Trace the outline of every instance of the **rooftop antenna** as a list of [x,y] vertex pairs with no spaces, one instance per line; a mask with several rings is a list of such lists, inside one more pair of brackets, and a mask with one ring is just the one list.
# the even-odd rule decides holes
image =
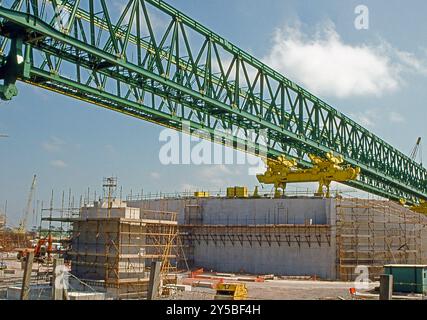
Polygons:
[[118,178],[114,177],[103,178],[103,186],[104,190],[107,189],[108,212],[108,216],[106,217],[110,218],[111,216],[111,212],[114,193],[117,187],[117,179]]

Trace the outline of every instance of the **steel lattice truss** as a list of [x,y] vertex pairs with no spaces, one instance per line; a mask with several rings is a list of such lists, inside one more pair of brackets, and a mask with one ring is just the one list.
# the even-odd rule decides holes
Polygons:
[[[357,181],[347,182],[348,185],[391,199],[405,198],[413,202],[427,198],[427,170],[393,147],[321,100],[202,25],[162,1],[156,0],[124,0],[123,2],[99,0],[12,0],[2,2],[0,9],[0,52],[3,68],[9,76],[15,70],[17,79],[34,85],[165,126],[179,130],[187,123],[192,133],[210,140],[221,132],[221,143],[258,154],[264,150],[269,158],[284,154],[297,159],[301,166],[309,167],[308,154],[323,156],[328,150],[343,155],[348,164],[361,167],[362,173]],[[12,68],[6,63],[8,52],[22,43],[25,57],[25,68]],[[267,136],[265,143],[261,143],[262,134]]]

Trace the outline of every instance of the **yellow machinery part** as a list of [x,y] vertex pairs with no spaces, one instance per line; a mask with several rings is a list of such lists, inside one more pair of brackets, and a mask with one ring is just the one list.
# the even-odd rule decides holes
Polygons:
[[405,206],[406,204],[406,199],[402,198],[401,199],[400,197],[399,202],[402,206]]
[[259,186],[256,186],[254,192],[252,196],[252,198],[260,198],[258,187]]
[[415,212],[420,213],[427,215],[427,202],[424,200],[420,200],[420,204],[419,205],[411,206],[410,209]]
[[194,197],[201,198],[206,198],[210,197],[210,196],[209,192],[203,192],[203,191],[201,192],[199,191],[194,193]]
[[275,197],[281,197],[281,193],[278,189],[285,190],[287,183],[319,182],[318,195],[324,195],[323,188],[327,188],[326,197],[330,197],[330,185],[332,181],[343,182],[357,179],[360,172],[360,167],[343,166],[344,160],[342,156],[335,156],[332,152],[326,153],[326,159],[313,155],[309,155],[313,167],[309,169],[304,169],[298,168],[296,160],[289,160],[282,156],[278,157],[276,160],[270,159],[267,160],[267,171],[261,175],[257,175],[258,182],[266,184],[273,184],[276,189]]
[[244,284],[233,284],[221,283],[217,285],[216,291],[215,300],[246,300],[248,295],[248,291],[246,285]]
[[248,198],[248,191],[247,187],[230,187],[228,188],[227,189],[227,197],[230,198]]

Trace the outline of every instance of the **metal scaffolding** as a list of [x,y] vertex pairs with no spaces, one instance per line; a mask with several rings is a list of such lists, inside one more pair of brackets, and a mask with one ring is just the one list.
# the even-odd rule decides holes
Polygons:
[[7,235],[5,225],[6,227],[6,216],[0,213],[0,252],[5,251],[6,251],[6,247],[7,249],[9,245],[8,243],[9,243]]
[[357,267],[366,266],[369,271],[369,277],[373,279],[381,273],[384,265],[389,263],[400,264],[415,264],[423,262],[423,236],[427,223],[427,217],[411,211],[396,203],[390,201],[355,199],[337,199],[336,209],[337,215],[336,229],[337,239],[337,270],[342,280],[352,281],[361,274],[355,271]]
[[[107,295],[115,299],[140,299],[146,297],[151,261],[162,261],[162,277],[166,278],[170,273],[176,271],[177,249],[177,226],[176,213],[163,211],[140,210],[140,219],[133,219],[118,217],[100,217],[92,218],[72,217],[59,217],[51,216],[42,218],[47,221],[72,225],[69,240],[69,249],[66,253],[67,260],[71,263],[71,273],[85,283],[95,287],[104,287],[107,292]],[[109,207],[109,211],[115,209]]]
[[20,247],[27,246],[28,242],[31,238],[31,234],[27,232],[16,232],[16,230],[13,230],[6,227],[6,215],[0,215],[0,252],[9,252],[15,249]]

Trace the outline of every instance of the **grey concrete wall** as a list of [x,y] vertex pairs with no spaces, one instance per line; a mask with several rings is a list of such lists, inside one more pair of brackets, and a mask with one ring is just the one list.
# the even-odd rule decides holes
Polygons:
[[112,208],[108,209],[108,203],[104,202],[105,203],[95,202],[93,206],[85,206],[80,209],[80,216],[82,219],[97,218],[105,218],[109,217],[114,218],[140,219],[140,209],[138,208],[127,207],[125,202],[116,201],[113,203]]
[[[199,198],[201,199],[168,199],[128,202],[128,206],[144,209],[174,211],[178,213],[178,224],[189,224],[188,216],[191,216],[193,224],[213,225],[259,225],[286,224],[305,225],[310,223],[314,225],[324,225],[335,224],[335,205],[333,199],[310,198],[264,199]],[[330,244],[323,244],[319,247],[315,242],[313,234],[311,245],[304,241],[305,232],[302,227],[300,236],[302,240],[300,246],[294,242],[289,245],[268,244],[264,241],[261,246],[247,243],[235,245],[228,241],[223,246],[212,242],[193,242],[193,250],[192,254],[194,266],[202,267],[220,272],[246,272],[256,274],[268,274],[302,276],[316,276],[325,279],[336,279],[336,249],[334,227],[328,232],[330,239]],[[196,219],[200,214],[200,221]]]
[[[303,225],[329,225],[328,235],[330,239],[328,244],[316,245],[313,235],[311,245],[304,241],[299,245],[294,242],[288,245],[269,244],[265,241],[260,245],[256,244],[251,246],[247,241],[243,245],[224,241],[193,241],[191,257],[194,265],[221,272],[247,272],[257,274],[298,275],[315,275],[324,279],[339,279],[341,272],[337,267],[337,199],[310,198],[260,199],[192,198],[190,199],[168,199],[127,202],[129,207],[141,208],[141,214],[146,210],[170,211],[177,212],[178,224],[246,226],[251,225],[275,225],[284,224],[295,225],[295,230],[299,229],[301,239],[305,238],[308,228],[304,229]],[[356,244],[347,244],[352,238],[348,236],[348,241],[338,237],[343,246],[349,250],[344,264],[374,264],[371,256],[363,257],[360,253],[356,258],[352,252],[374,251],[381,252],[387,247],[394,251],[390,259],[382,261],[374,254],[377,266],[399,260],[401,243],[396,238],[402,231],[398,218],[383,213],[381,206],[397,206],[393,210],[406,210],[409,218],[413,213],[393,203],[371,202],[369,206],[378,207],[374,220],[368,222],[366,215],[366,208],[348,209],[346,218],[357,219],[359,226],[357,230],[352,223],[349,230],[345,230],[346,224],[341,221],[338,233],[352,235],[356,232]],[[423,257],[421,263],[427,263],[427,217],[420,215],[420,222],[413,226],[414,232],[420,228],[423,230],[417,241],[421,241],[415,258]],[[379,241],[379,236],[389,234],[386,241]],[[412,248],[416,246],[409,237],[407,245]],[[373,226],[376,234],[372,234]],[[281,234],[283,239],[287,234]]]
[[133,207],[137,207],[145,209],[173,211],[178,213],[178,224],[185,224],[186,210],[196,211],[195,206],[199,205],[203,224],[231,225],[278,224],[304,224],[311,219],[312,224],[334,224],[335,220],[334,215],[334,206],[333,199],[311,198],[266,199],[239,199],[217,198],[202,198],[198,199],[167,199],[140,201],[132,201],[128,202],[128,206]]
[[318,247],[316,244],[309,247],[306,243],[302,243],[301,247],[295,244],[288,246],[279,246],[276,244],[259,246],[257,245],[251,247],[247,242],[243,246],[237,245],[234,246],[229,243],[224,246],[216,246],[212,243],[207,244],[202,242],[194,247],[194,265],[198,267],[202,267],[208,270],[211,269],[220,272],[245,272],[253,274],[269,274],[295,276],[316,276],[320,278],[333,280],[337,278],[335,262],[335,245]]

